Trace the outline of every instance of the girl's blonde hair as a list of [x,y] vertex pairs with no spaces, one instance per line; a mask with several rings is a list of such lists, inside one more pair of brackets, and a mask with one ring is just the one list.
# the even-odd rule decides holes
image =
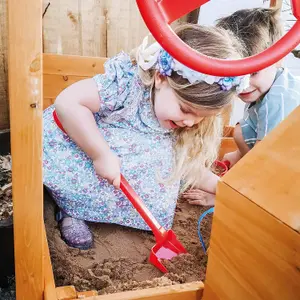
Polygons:
[[268,48],[281,38],[283,33],[283,26],[280,17],[280,10],[271,8],[255,8],[251,9],[243,9],[235,12],[229,16],[218,19],[216,26],[230,31],[238,37],[244,44],[244,56],[251,56],[259,53]]
[[[175,130],[176,140],[175,145],[176,161],[171,180],[182,178],[184,184],[183,190],[190,186],[195,186],[201,179],[201,168],[210,168],[217,157],[221,140],[223,127],[222,120],[222,116],[216,116],[206,117],[198,124],[190,128],[180,128]],[[233,59],[240,58],[241,45],[236,38],[225,30],[191,24],[182,25],[174,32],[187,44],[194,49],[208,56],[224,59],[231,58]],[[204,82],[190,84],[188,80],[179,75],[173,71],[171,76],[166,79],[177,95],[179,99],[197,109],[215,110],[224,108],[228,106],[236,93],[234,88],[228,91],[223,91],[217,83],[211,85]],[[139,67],[139,72],[143,83],[151,89],[151,99],[154,99],[155,93],[155,85],[154,76],[156,71],[155,66],[146,72]],[[131,54],[136,55],[136,51]]]

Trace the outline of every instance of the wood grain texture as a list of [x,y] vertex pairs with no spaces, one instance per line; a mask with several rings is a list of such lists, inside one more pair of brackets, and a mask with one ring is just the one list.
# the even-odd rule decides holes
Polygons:
[[224,182],[268,212],[295,230],[300,232],[300,140],[300,106],[294,111],[288,117],[234,166],[231,171],[223,177]]
[[104,64],[107,58],[98,58],[92,57],[74,56],[60,55],[48,54],[44,54],[43,82],[44,109],[53,104],[58,94],[67,87],[72,84],[80,80],[91,77],[97,74],[104,73]]
[[251,201],[222,182],[218,186],[216,203],[211,236],[207,270],[203,300],[298,300],[300,293],[300,235]]
[[193,283],[182,284],[164,287],[161,287],[139,290],[119,293],[92,297],[86,298],[86,300],[201,300],[204,286],[202,282],[195,282]]
[[222,139],[220,148],[219,153],[219,159],[222,159],[225,154],[237,150],[237,146],[233,138],[227,137],[223,137]]
[[56,288],[57,300],[68,300],[77,299],[77,294],[76,290],[74,286],[64,286],[62,287],[58,287]]
[[18,300],[39,300],[43,299],[44,279],[43,265],[44,261],[43,253],[44,247],[42,165],[42,5],[41,1],[31,0],[24,1],[14,0],[8,0],[8,9],[9,49],[8,71],[9,79],[10,110],[11,130],[12,168],[13,195],[14,215],[14,231],[16,274],[16,292]]

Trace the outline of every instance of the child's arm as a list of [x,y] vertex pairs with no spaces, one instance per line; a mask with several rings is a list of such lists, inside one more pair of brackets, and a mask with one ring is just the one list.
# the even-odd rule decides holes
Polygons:
[[201,179],[199,183],[195,186],[195,189],[199,189],[209,193],[212,194],[216,194],[216,190],[217,184],[220,178],[208,169],[204,169],[201,175]]
[[223,158],[222,161],[229,161],[230,165],[230,167],[232,167],[242,158],[242,154],[241,154],[240,150],[237,150],[233,152],[226,153]]
[[201,182],[193,189],[189,190],[182,194],[183,199],[187,200],[190,204],[195,205],[209,206],[214,205],[215,200],[215,196],[217,184],[220,178],[209,170],[207,168],[203,173],[202,177],[201,178]]
[[106,179],[111,183],[118,187],[120,183],[120,169],[118,157],[111,151],[107,143],[101,134],[96,124],[93,113],[100,111],[100,101],[97,86],[93,79],[85,79],[74,84],[67,88],[59,94],[55,102],[55,108],[59,119],[66,132],[75,143],[93,160],[95,168],[97,174]]

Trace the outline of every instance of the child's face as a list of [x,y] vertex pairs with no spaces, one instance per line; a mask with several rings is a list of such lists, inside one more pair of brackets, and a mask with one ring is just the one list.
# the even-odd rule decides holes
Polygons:
[[181,127],[191,127],[197,124],[205,117],[215,115],[221,111],[219,110],[213,110],[197,109],[181,101],[178,97],[174,91],[170,86],[167,80],[164,80],[162,76],[157,75],[155,79],[155,86],[154,111],[156,116],[162,127],[169,129],[175,129]]
[[277,69],[275,65],[273,65],[269,67],[251,75],[250,84],[248,88],[238,95],[241,100],[246,103],[249,103],[254,102],[262,98],[270,89],[275,79]]

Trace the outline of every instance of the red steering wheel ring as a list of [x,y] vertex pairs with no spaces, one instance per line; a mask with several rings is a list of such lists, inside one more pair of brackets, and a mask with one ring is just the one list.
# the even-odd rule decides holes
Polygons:
[[173,21],[193,10],[210,0],[136,0],[141,14],[147,26],[154,37],[157,41],[170,55],[183,64],[196,71],[206,74],[217,76],[237,76],[254,73],[271,65],[276,63],[294,49],[295,49],[300,42],[300,0],[291,0],[293,13],[297,20],[289,32],[276,43],[269,48],[257,55],[238,60],[226,60],[218,59],[206,56],[196,51],[183,42],[174,32],[169,25]]

